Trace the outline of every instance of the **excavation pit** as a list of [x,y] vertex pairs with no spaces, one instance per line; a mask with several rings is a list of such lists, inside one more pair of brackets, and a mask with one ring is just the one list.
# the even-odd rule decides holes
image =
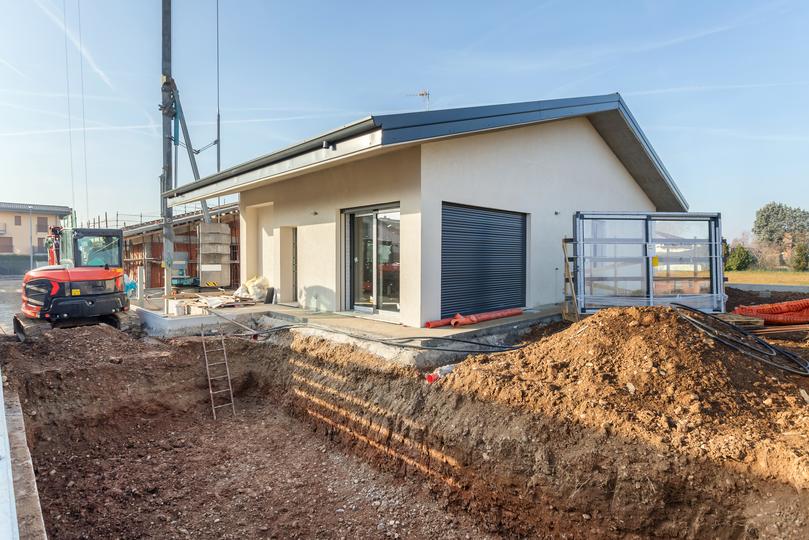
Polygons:
[[517,536],[806,537],[809,532],[809,458],[804,451],[809,433],[809,406],[800,395],[809,388],[803,380],[761,366],[710,341],[661,307],[605,311],[576,325],[536,331],[522,350],[469,357],[438,383],[427,386],[420,371],[381,360],[364,349],[282,331],[266,343],[228,339],[238,415],[211,420],[199,338],[135,340],[106,327],[53,331],[51,341],[27,346],[3,341],[4,370],[21,401],[47,529],[52,538],[115,537],[413,537],[508,537]]

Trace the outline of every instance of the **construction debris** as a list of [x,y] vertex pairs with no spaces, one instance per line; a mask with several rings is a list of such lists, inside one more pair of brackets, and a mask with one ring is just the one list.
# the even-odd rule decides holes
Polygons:
[[[10,342],[0,353],[10,360],[7,371],[23,402],[48,530],[55,537],[78,537],[89,529],[103,536],[151,535],[170,536],[181,527],[191,536],[328,536],[330,531],[349,537],[383,535],[460,537],[509,536],[677,537],[683,530],[695,537],[723,537],[732,522],[735,536],[800,538],[809,536],[809,480],[804,453],[809,432],[809,381],[774,369],[709,338],[670,308],[605,309],[579,323],[537,328],[520,348],[469,356],[428,386],[419,372],[386,363],[365,350],[295,333],[274,332],[265,344],[234,338],[227,341],[234,395],[238,397],[239,415],[211,430],[209,389],[202,368],[204,354],[199,337],[165,343],[94,334],[105,327],[78,328],[32,346]],[[363,486],[373,484],[346,451],[374,465],[375,490],[399,485],[431,487],[446,516],[443,532],[422,524],[437,516],[429,500],[408,491],[391,511],[391,501],[375,506],[356,483],[344,489],[331,466],[339,460]]]

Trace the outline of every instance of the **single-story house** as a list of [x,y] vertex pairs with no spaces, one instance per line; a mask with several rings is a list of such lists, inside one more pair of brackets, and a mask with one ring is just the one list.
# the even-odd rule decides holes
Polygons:
[[459,312],[467,314],[511,307],[531,307],[559,302],[563,296],[563,269],[562,239],[571,235],[572,217],[578,210],[686,212],[685,200],[619,94],[397,114],[373,115],[165,193],[172,206],[235,193],[240,194],[240,280],[263,274],[278,291],[278,300],[318,311],[354,311],[414,326]]

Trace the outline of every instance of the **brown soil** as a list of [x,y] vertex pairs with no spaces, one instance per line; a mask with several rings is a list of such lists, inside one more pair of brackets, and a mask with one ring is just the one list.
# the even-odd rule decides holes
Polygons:
[[804,299],[809,297],[809,294],[805,293],[770,291],[757,292],[753,291],[746,291],[731,287],[726,287],[725,291],[728,297],[726,304],[726,310],[731,313],[734,308],[740,305],[756,305],[781,302]]
[[[607,309],[564,331],[512,353],[474,357],[461,364],[441,385],[448,389],[546,418],[565,419],[575,435],[546,437],[546,444],[535,457],[532,481],[552,492],[591,491],[586,503],[587,513],[605,518],[609,529],[677,536],[679,531],[699,531],[698,536],[734,536],[741,533],[806,537],[809,514],[809,455],[805,450],[809,432],[809,406],[799,389],[809,390],[809,381],[771,369],[706,338],[666,308]],[[756,505],[777,506],[783,515],[766,517]]]
[[168,344],[152,339],[136,340],[107,326],[53,330],[32,347],[7,339],[0,340],[0,356],[12,387],[20,394],[47,530],[51,538],[400,538],[487,538],[470,517],[447,507],[447,499],[433,496],[419,480],[374,469],[312,430],[313,425],[292,418],[276,405],[277,392],[265,401],[250,370],[264,362],[283,362],[284,351],[232,341],[234,383],[237,394],[237,414],[212,421],[198,340],[176,340]]
[[229,342],[240,411],[236,420],[208,421],[206,385],[196,339],[177,340],[168,345],[144,341],[122,342],[86,357],[79,346],[69,358],[19,345],[0,345],[0,357],[11,357],[6,369],[23,402],[49,530],[54,537],[262,537],[378,537],[399,535],[416,538],[455,536],[630,537],[809,538],[809,406],[799,392],[808,381],[776,371],[709,340],[666,308],[607,309],[577,324],[536,331],[521,351],[471,356],[442,381],[428,386],[418,372],[388,364],[362,350],[296,334],[275,334],[272,343]]

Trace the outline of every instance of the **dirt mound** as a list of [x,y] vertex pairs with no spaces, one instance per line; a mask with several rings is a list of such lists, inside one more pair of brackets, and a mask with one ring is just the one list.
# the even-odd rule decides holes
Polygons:
[[57,357],[65,357],[80,361],[94,362],[102,358],[107,361],[117,357],[136,356],[157,348],[164,348],[158,340],[141,341],[106,324],[69,328],[56,328],[47,331],[32,344],[32,355],[45,360],[51,360]]
[[767,475],[779,476],[800,488],[809,488],[809,471],[805,463],[798,468],[799,445],[782,434],[793,431],[809,437],[808,405],[799,390],[808,387],[805,380],[773,369],[704,336],[669,308],[605,309],[589,318],[521,350],[502,354],[474,356],[456,368],[443,384],[446,388],[471,392],[482,399],[504,402],[519,408],[545,412],[560,417],[571,417],[618,435],[642,435],[651,442],[670,445],[701,457],[753,464],[751,449],[777,443],[796,459],[786,459],[781,469],[771,460],[766,463]]

